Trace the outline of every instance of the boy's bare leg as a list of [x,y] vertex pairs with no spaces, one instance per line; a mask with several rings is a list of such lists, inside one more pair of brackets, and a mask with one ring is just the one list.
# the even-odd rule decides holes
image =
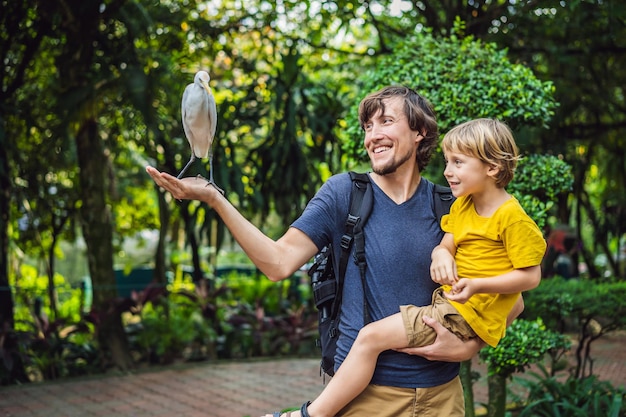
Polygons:
[[[307,407],[310,417],[333,417],[352,400],[365,389],[371,380],[374,372],[377,359],[380,353],[386,350],[406,347],[408,343],[402,315],[398,313],[380,320],[369,324],[361,330],[346,358],[334,376],[320,395]],[[284,414],[280,417],[301,417],[300,411],[295,411],[290,414]],[[263,417],[273,417],[268,414]]]
[[308,407],[310,417],[332,417],[363,391],[370,382],[374,372],[378,356],[383,351],[407,346],[408,341],[401,313],[397,313],[381,320],[371,323],[362,329],[359,334],[346,358],[323,392]]

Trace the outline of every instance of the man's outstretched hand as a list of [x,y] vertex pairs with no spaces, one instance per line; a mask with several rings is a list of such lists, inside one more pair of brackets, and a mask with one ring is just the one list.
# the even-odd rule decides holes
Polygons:
[[180,179],[167,173],[158,171],[155,167],[147,166],[146,171],[152,178],[157,185],[171,193],[173,197],[179,200],[198,200],[210,203],[215,196],[214,191],[218,191],[223,195],[223,191],[214,186],[210,187],[207,185],[213,185],[207,180],[201,176],[193,177],[187,177]]

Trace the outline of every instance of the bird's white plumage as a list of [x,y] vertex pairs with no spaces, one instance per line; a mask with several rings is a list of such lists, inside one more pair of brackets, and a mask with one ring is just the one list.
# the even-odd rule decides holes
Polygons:
[[200,71],[195,74],[193,83],[188,85],[185,89],[183,95],[181,108],[183,128],[192,151],[193,157],[201,158],[205,158],[209,155],[215,134],[217,123],[217,113],[216,104],[209,85],[210,77],[206,71]]

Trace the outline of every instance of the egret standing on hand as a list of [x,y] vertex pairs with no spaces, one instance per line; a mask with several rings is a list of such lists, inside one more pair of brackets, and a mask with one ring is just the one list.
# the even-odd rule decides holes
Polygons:
[[209,157],[209,166],[210,170],[208,182],[220,190],[215,184],[213,180],[212,151],[212,144],[216,132],[217,120],[217,112],[215,100],[209,85],[210,77],[206,71],[199,71],[195,74],[194,82],[186,87],[183,94],[181,108],[183,129],[191,148],[192,153],[189,161],[178,175],[180,179],[196,158],[204,158]]

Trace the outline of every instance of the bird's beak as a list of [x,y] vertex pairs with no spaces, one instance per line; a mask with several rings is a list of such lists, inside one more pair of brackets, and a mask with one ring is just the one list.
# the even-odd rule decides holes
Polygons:
[[204,87],[208,94],[211,95],[211,93],[212,93],[209,85],[207,81],[202,80],[201,82],[203,87]]

